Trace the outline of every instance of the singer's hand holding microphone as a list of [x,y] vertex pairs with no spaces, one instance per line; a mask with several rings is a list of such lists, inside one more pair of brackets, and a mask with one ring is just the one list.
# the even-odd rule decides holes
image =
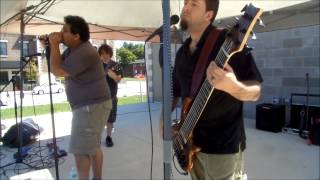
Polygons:
[[39,39],[42,44],[42,45],[47,46],[48,46],[50,42],[50,45],[59,45],[62,41],[62,33],[60,32],[53,32],[48,35],[46,34],[47,35],[43,35],[39,36]]
[[50,60],[51,48],[58,49],[59,49],[59,45],[62,41],[62,33],[60,32],[54,32],[47,35],[43,35],[39,36],[39,39],[43,47],[45,47],[45,53],[47,60]]

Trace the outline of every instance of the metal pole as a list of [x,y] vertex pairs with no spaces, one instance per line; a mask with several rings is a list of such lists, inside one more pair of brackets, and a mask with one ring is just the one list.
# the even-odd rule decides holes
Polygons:
[[[20,71],[20,80],[19,84],[20,88],[19,87],[20,93],[20,125],[18,125],[17,130],[17,134],[19,141],[18,153],[17,157],[17,162],[21,163],[22,161],[21,149],[22,147],[22,131],[23,113],[23,68],[23,60],[24,56],[23,51],[24,33],[25,26],[24,19],[24,15],[25,11],[23,10],[22,9],[20,16]],[[19,167],[18,169],[18,175],[19,173]]]
[[164,172],[164,180],[172,180],[171,163],[172,150],[171,131],[171,76],[170,67],[171,57],[171,53],[170,30],[170,0],[162,0],[163,18],[163,72],[163,107],[164,129],[164,133],[163,150]]
[[139,79],[140,91],[140,98],[141,104],[143,101],[142,89],[141,84],[141,79]]

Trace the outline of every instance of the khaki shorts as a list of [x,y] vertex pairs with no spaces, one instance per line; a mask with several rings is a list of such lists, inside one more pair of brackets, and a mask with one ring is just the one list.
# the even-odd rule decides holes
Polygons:
[[108,100],[101,103],[90,105],[84,106],[80,108],[75,109],[71,112],[73,113],[72,124],[70,143],[69,148],[69,152],[74,154],[78,154],[93,155],[96,153],[96,149],[100,147],[102,131],[103,131],[105,123],[105,119],[109,116],[112,106],[112,100]]
[[246,180],[246,175],[244,172],[244,153],[240,151],[239,153],[231,154],[208,154],[202,153],[200,152],[196,154],[194,161],[194,165],[192,169],[191,174],[192,180]]

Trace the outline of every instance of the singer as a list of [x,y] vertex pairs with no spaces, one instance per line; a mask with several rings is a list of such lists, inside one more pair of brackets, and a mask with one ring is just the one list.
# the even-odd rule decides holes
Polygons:
[[[192,97],[196,97],[198,94],[206,96],[206,90],[200,91],[196,89],[194,95],[194,83],[207,80],[206,87],[214,87],[214,90],[203,107],[203,111],[200,117],[188,118],[197,121],[192,121],[195,125],[190,135],[190,149],[183,149],[186,155],[181,164],[187,159],[194,164],[189,166],[187,170],[190,171],[193,180],[211,180],[215,179],[226,180],[242,180],[244,176],[244,169],[243,152],[246,147],[245,134],[242,109],[244,101],[255,101],[259,98],[261,86],[262,78],[254,62],[252,55],[245,50],[231,57],[227,64],[223,64],[223,68],[217,64],[221,63],[221,57],[217,55],[225,39],[227,31],[218,29],[212,25],[217,13],[219,5],[219,0],[185,0],[181,15],[180,25],[181,29],[188,32],[190,36],[177,53],[173,73],[173,94],[174,98],[173,109],[180,97],[183,100],[184,104],[190,102]],[[189,126],[191,123],[183,124],[185,119],[177,126],[173,127],[173,132],[177,132],[179,125],[183,127]],[[174,141],[184,133],[183,128],[178,135],[173,138]],[[184,106],[181,111],[184,112],[188,106]],[[193,110],[191,116],[197,116]],[[175,144],[175,148],[183,145],[179,144]],[[213,46],[207,46],[212,43]]]
[[[96,50],[89,41],[89,29],[88,25],[84,19],[78,16],[66,16],[64,19],[64,24],[61,32],[54,32],[49,35],[50,59],[52,73],[57,76],[65,77],[66,85],[66,94],[73,112],[71,135],[69,149],[70,153],[74,153],[79,179],[89,180],[90,165],[92,167],[94,179],[102,179],[102,171],[103,155],[100,147],[101,135],[104,127],[105,121],[109,115],[112,105],[110,92],[100,60],[99,56]],[[63,43],[68,47],[61,56],[59,48],[59,43]],[[45,36],[41,36],[43,41],[46,41]]]

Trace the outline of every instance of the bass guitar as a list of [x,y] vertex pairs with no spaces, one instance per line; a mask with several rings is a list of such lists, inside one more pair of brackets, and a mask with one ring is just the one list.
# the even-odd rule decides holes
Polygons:
[[[175,125],[176,132],[172,139],[174,154],[181,168],[185,171],[184,174],[191,171],[193,165],[192,160],[194,155],[199,149],[192,144],[192,132],[202,113],[214,89],[211,85],[207,79],[205,79],[200,88],[195,98],[186,98],[183,103],[183,106],[181,114],[181,121]],[[227,33],[224,41],[214,61],[216,62],[219,67],[223,68],[227,63],[231,56],[243,50],[246,44],[248,39],[252,33],[253,28],[260,17],[262,13],[262,9],[256,8],[251,4],[245,6],[241,12],[245,12],[242,16],[236,19],[236,23]]]

